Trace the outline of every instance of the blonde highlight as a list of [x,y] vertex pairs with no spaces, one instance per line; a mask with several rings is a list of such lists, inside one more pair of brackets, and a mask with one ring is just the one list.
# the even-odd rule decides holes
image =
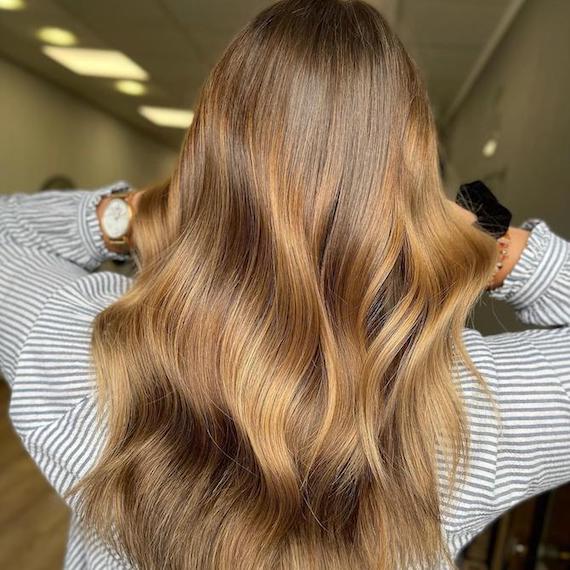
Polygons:
[[465,363],[491,396],[463,346],[462,331],[495,266],[495,240],[457,219],[444,195],[438,169],[435,127],[426,90],[414,63],[378,12],[362,1],[284,0],[263,11],[233,40],[205,82],[174,173],[168,181],[142,192],[135,229],[137,275],[130,290],[95,318],[92,339],[99,420],[108,433],[98,464],[67,494],[76,496],[81,520],[133,564],[144,570],[316,570],[432,568],[444,557],[454,565],[443,538],[437,458],[443,451],[449,468],[446,492],[453,493],[460,473],[469,465],[469,427],[453,369]]

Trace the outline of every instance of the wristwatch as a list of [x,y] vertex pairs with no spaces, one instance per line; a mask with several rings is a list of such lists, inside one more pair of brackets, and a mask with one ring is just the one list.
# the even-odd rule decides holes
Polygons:
[[131,249],[131,240],[133,209],[127,198],[133,193],[127,188],[122,187],[112,190],[100,218],[100,223],[103,233],[103,238],[107,246],[111,246],[110,249],[119,253],[129,253]]

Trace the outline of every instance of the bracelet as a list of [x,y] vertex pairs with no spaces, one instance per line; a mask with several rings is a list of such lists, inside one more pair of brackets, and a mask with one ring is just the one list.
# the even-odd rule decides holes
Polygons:
[[511,240],[510,232],[508,230],[504,235],[497,239],[498,251],[498,260],[495,265],[495,268],[493,272],[490,280],[488,283],[488,288],[493,284],[493,280],[497,274],[504,264],[504,260],[508,257],[509,253],[509,247]]

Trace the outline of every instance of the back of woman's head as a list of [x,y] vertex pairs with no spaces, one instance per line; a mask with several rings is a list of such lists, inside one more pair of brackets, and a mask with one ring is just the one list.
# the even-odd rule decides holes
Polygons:
[[465,321],[493,269],[495,240],[453,218],[439,180],[435,129],[425,88],[412,61],[380,15],[363,1],[285,0],[265,10],[234,39],[206,80],[171,181],[143,193],[135,228],[139,272],[130,292],[97,316],[93,332],[93,356],[97,375],[99,408],[109,436],[96,468],[81,482],[78,507],[86,523],[143,569],[318,570],[432,568],[445,553],[436,456],[449,457],[449,490],[468,447],[467,422],[451,369],[457,358],[472,367],[461,341]]

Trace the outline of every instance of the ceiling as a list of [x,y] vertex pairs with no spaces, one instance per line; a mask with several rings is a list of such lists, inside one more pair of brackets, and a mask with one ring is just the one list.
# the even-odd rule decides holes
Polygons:
[[[201,84],[209,70],[231,38],[256,12],[270,4],[273,0],[28,0],[26,9],[18,11],[0,11],[0,55],[9,59],[46,78],[127,122],[169,146],[178,147],[184,131],[154,125],[139,115],[137,109],[139,104],[190,108]],[[369,0],[387,16],[422,69],[427,81],[436,116],[444,117],[484,53],[514,0]],[[132,97],[115,91],[111,80],[76,75],[51,60],[40,51],[41,43],[33,35],[38,28],[46,25],[67,28],[79,37],[81,47],[116,49],[125,53],[149,73],[148,92],[144,97]]]

